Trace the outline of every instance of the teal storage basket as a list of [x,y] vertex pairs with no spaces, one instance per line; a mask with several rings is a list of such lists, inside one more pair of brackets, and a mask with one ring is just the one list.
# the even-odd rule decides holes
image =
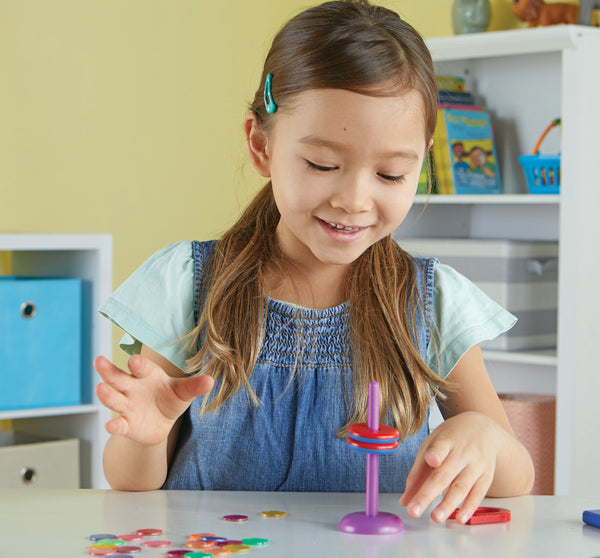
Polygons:
[[47,407],[78,405],[82,399],[82,287],[80,279],[4,277],[0,278],[0,411]]
[[556,126],[560,125],[561,119],[557,118],[546,128],[538,140],[531,155],[520,155],[519,161],[523,167],[526,178],[529,191],[532,194],[560,194],[561,170],[561,158],[560,154],[552,155],[544,155],[539,153],[539,149],[543,140],[551,129]]

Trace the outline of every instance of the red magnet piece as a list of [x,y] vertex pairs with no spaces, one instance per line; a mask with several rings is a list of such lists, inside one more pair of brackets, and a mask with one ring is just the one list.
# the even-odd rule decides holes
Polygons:
[[348,435],[355,439],[362,441],[362,439],[373,440],[378,440],[382,442],[387,441],[389,442],[398,440],[399,436],[399,431],[395,428],[388,425],[382,424],[379,425],[379,430],[375,431],[369,429],[367,423],[354,423],[348,427]]
[[[511,511],[505,508],[489,507],[479,507],[474,513],[472,517],[465,523],[468,525],[473,525],[497,523],[507,522],[511,520]],[[449,519],[455,519],[458,508],[447,518]]]
[[138,529],[136,532],[137,535],[146,536],[159,536],[163,534],[163,531],[160,529],[155,529],[150,528],[146,529]]

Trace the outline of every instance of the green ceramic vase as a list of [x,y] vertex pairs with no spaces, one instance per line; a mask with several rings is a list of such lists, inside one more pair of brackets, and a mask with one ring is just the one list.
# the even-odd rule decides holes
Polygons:
[[491,16],[490,0],[454,0],[452,6],[452,24],[454,33],[459,34],[483,32],[487,31]]

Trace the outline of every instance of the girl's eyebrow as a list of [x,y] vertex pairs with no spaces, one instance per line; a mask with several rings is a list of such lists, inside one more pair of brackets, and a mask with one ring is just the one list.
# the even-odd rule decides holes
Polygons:
[[[301,143],[317,147],[323,147],[328,148],[334,151],[343,151],[347,148],[342,143],[312,135],[308,135],[297,140]],[[416,151],[410,149],[406,150],[401,149],[396,151],[383,152],[378,154],[381,158],[401,158],[411,160],[418,160],[419,156]]]

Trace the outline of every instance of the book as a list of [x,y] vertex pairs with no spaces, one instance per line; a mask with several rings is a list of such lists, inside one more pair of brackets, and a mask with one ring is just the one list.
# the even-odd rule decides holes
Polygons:
[[474,95],[470,92],[466,91],[450,91],[438,90],[438,102],[441,103],[463,104],[474,105],[476,104],[476,100]]
[[433,157],[434,157],[439,194],[502,194],[502,185],[498,168],[497,157],[490,117],[487,111],[462,110],[451,108],[439,108],[436,130],[434,134]]
[[464,78],[457,76],[446,76],[436,75],[437,89],[440,91],[444,91],[465,92],[465,82]]

